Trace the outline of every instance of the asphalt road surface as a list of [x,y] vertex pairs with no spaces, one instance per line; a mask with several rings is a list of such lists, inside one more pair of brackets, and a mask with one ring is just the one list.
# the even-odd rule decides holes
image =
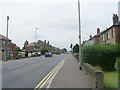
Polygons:
[[38,57],[34,57],[22,59],[21,60],[11,61],[3,62],[2,65],[2,88],[35,88],[40,81],[54,68],[57,64],[67,56],[67,54],[63,54],[59,55],[53,55],[53,57],[51,57],[45,58],[44,56]]

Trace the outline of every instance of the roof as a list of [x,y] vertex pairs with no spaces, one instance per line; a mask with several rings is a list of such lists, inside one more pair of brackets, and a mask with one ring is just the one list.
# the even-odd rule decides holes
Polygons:
[[[1,34],[0,35],[0,39],[2,40],[6,40],[6,37]],[[11,41],[8,37],[7,40]]]
[[28,46],[37,46],[39,45],[35,42],[33,42],[27,45]]
[[111,30],[109,29],[115,26],[116,26],[120,27],[120,22],[117,23],[111,26],[105,30],[102,31],[98,34],[94,35],[91,39],[93,39],[93,38],[98,36],[109,30]]
[[43,43],[43,41],[42,40],[38,40],[37,44],[38,43]]
[[12,45],[17,45],[15,43],[11,42]]

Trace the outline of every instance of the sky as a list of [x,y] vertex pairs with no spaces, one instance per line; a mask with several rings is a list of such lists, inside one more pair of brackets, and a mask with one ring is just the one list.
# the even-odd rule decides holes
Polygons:
[[[15,43],[22,48],[26,39],[30,43],[35,41],[35,31],[37,31],[37,40],[45,40],[49,41],[51,45],[56,46],[60,48],[67,48],[69,51],[71,42],[74,46],[78,41],[78,34],[79,30],[78,25],[79,25],[78,20],[78,1],[76,0],[22,0],[1,0],[0,3],[0,28],[1,26],[0,34],[6,36],[6,17],[9,16],[9,30],[8,37],[13,41],[11,42]],[[89,39],[89,35],[93,35],[92,36],[96,34],[96,28],[100,28],[102,32],[104,30],[112,25],[112,15],[113,13],[117,14],[118,12],[118,1],[120,0],[80,0],[80,12],[82,41],[87,40]],[[38,28],[37,30],[35,29]]]

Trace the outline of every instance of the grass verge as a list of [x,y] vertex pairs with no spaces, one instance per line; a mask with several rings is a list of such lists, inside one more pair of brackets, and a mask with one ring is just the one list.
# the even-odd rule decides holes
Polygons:
[[116,71],[110,71],[108,72],[104,72],[104,84],[105,88],[118,88],[118,72]]

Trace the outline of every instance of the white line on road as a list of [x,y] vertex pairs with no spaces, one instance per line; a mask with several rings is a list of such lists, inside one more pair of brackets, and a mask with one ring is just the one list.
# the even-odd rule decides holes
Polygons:
[[13,66],[8,68],[8,69],[12,69],[18,67],[25,65],[23,64],[15,66]]

